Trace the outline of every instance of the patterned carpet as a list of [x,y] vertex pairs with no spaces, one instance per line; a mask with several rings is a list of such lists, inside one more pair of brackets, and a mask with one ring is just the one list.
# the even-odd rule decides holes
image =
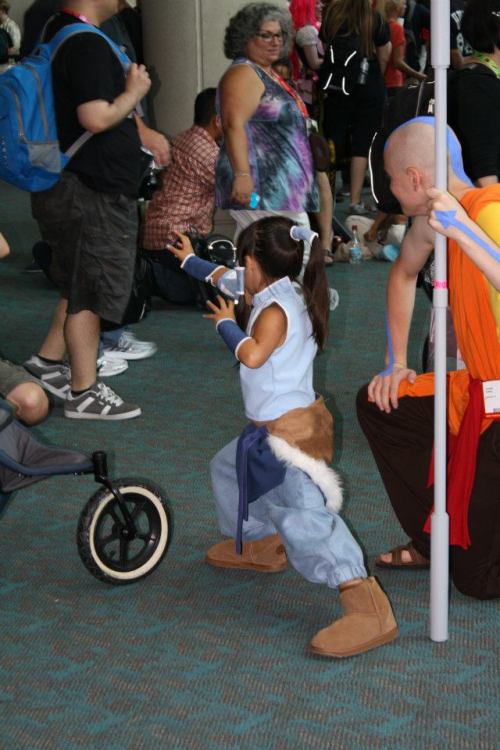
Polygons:
[[[133,587],[113,588],[94,580],[81,565],[74,540],[79,513],[96,486],[90,478],[53,478],[18,493],[0,522],[0,619],[2,642],[0,661],[0,748],[7,750],[309,750],[492,750],[500,748],[498,602],[472,601],[451,588],[449,642],[437,645],[428,638],[428,573],[381,571],[380,578],[392,601],[402,634],[397,642],[354,659],[338,662],[310,657],[305,650],[312,635],[340,613],[335,592],[303,581],[292,569],[274,576],[212,570],[203,563],[204,550],[218,538],[207,472],[208,458],[242,429],[243,421],[237,374],[222,343],[196,310],[169,307],[156,299],[154,312],[136,329],[137,336],[158,342],[159,354],[147,361],[131,363],[128,371],[109,382],[125,398],[140,402],[144,416],[129,422],[110,424],[65,421],[58,403],[38,431],[47,441],[88,452],[100,447],[112,452],[114,476],[146,476],[166,488],[175,516],[175,534],[166,559],[151,577]],[[345,517],[362,541],[370,566],[377,552],[403,541],[354,415],[356,389],[381,367],[384,342],[383,309],[387,264],[367,263],[357,267],[340,264],[327,272],[340,293],[341,305],[331,317],[330,347],[316,362],[316,387],[327,396],[336,419],[335,465],[346,483]],[[42,276],[23,273],[36,232],[25,196],[1,186],[0,228],[12,243],[12,257],[0,265],[1,350],[20,362],[36,350],[50,319],[56,295]],[[429,309],[423,294],[418,293],[412,360],[417,367]]]

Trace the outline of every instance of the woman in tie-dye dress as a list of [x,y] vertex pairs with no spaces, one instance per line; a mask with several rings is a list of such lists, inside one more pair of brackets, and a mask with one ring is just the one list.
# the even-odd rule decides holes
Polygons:
[[226,30],[224,52],[233,62],[222,78],[219,87],[219,103],[224,135],[216,172],[217,206],[230,210],[237,223],[237,232],[254,221],[267,215],[276,214],[286,215],[298,223],[309,226],[307,212],[318,212],[319,204],[314,172],[306,125],[306,111],[298,95],[273,72],[272,65],[282,54],[291,30],[291,23],[289,13],[270,3],[254,2],[245,6],[231,19]]

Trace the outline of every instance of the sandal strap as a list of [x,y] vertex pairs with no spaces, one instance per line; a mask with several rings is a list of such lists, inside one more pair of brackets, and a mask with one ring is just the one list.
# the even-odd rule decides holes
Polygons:
[[[391,564],[400,566],[409,565],[412,563],[419,564],[425,564],[429,562],[426,558],[417,551],[411,541],[406,544],[397,546],[388,553],[391,555]],[[402,554],[405,550],[410,555],[411,563],[402,560]]]

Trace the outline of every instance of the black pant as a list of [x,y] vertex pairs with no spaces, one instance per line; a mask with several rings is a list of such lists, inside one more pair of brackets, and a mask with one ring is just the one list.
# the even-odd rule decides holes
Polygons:
[[[434,437],[434,397],[405,397],[399,400],[399,407],[388,414],[379,410],[375,404],[369,403],[366,385],[358,392],[357,403],[358,419],[368,441],[397,518],[417,551],[430,558],[430,536],[422,530],[433,503],[433,488],[426,488]],[[457,546],[450,546],[451,577],[456,586],[462,593],[481,599],[500,597],[500,422],[494,422],[480,437],[475,478],[470,500],[468,520],[471,545],[465,550]]]

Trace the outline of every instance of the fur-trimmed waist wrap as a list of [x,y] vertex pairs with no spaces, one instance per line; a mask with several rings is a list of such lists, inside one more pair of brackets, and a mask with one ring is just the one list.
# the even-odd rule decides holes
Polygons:
[[292,466],[305,472],[324,494],[327,508],[333,512],[338,512],[342,504],[342,490],[338,475],[328,466],[333,456],[333,419],[325,404],[323,397],[319,396],[311,406],[293,409],[276,419],[265,422],[249,423],[238,440],[236,459],[236,467],[239,489],[238,525],[236,539],[237,552],[242,552],[242,521],[248,519],[248,505],[283,482],[287,467]]

